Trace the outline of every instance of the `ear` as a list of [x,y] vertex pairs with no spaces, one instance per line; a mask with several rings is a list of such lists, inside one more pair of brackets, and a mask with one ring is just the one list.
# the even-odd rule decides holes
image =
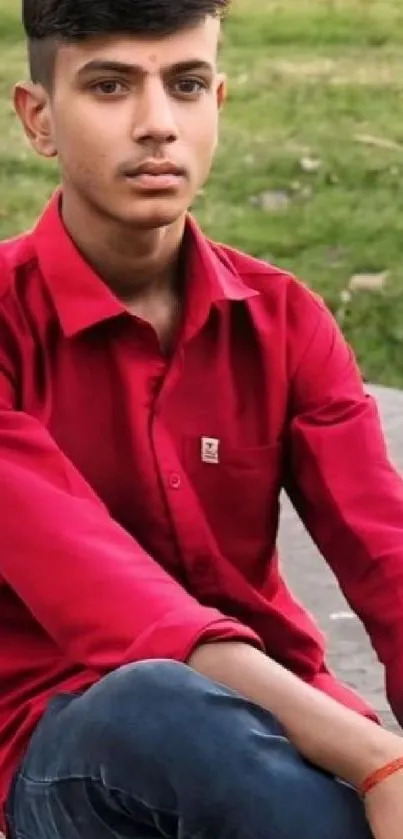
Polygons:
[[51,158],[57,156],[57,150],[53,135],[49,95],[41,85],[32,83],[18,83],[14,89],[14,106],[17,114],[23,126],[26,135],[34,150],[40,155],[46,158]]
[[226,74],[221,74],[218,76],[217,93],[217,101],[219,109],[221,109],[225,103],[227,99],[228,95],[228,83]]

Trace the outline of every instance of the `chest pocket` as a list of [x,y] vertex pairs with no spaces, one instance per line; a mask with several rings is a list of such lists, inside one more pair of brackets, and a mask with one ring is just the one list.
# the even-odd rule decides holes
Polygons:
[[231,562],[252,582],[258,583],[263,579],[268,559],[276,543],[279,516],[279,497],[283,481],[283,447],[281,443],[253,448],[234,448],[208,441],[203,442],[201,438],[186,438],[184,445],[184,463],[188,476],[205,512],[206,517],[224,557]]

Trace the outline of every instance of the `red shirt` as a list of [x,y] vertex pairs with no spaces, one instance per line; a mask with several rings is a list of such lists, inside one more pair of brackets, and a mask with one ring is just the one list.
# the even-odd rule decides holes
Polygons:
[[365,394],[352,355],[322,302],[289,274],[235,251],[207,241],[189,217],[186,235],[186,303],[182,331],[171,359],[162,356],[153,328],[129,313],[82,259],[63,227],[55,197],[34,231],[0,246],[0,637],[0,772],[2,800],[33,729],[51,696],[61,691],[81,691],[123,663],[158,657],[185,660],[200,641],[234,638],[257,644],[303,679],[362,713],[372,713],[356,694],[336,681],[324,665],[323,640],[314,622],[290,594],[280,574],[276,551],[280,489],[287,489],[301,517],[336,574],[352,606],[362,618],[388,674],[390,697],[396,713],[403,715],[403,488],[386,456],[375,405]]

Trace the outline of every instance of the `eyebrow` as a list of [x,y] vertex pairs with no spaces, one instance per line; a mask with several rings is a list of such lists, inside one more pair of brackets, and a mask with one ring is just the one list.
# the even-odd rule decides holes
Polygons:
[[[82,78],[94,73],[100,73],[108,72],[125,75],[144,75],[147,73],[141,65],[131,64],[109,60],[98,60],[94,59],[83,65],[78,72],[78,77]],[[162,73],[175,75],[187,72],[207,72],[212,73],[214,69],[213,65],[203,60],[196,59],[179,62],[162,68]]]

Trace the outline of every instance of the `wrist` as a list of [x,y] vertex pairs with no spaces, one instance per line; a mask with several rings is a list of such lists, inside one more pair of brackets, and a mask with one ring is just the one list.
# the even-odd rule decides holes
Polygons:
[[363,789],[370,779],[384,768],[389,766],[403,757],[403,738],[384,729],[379,727],[372,739],[363,749],[356,766],[353,771],[353,776],[350,781],[359,791]]
[[359,792],[362,798],[366,798],[371,791],[393,776],[394,775],[403,771],[403,754],[402,756],[383,765],[368,776],[361,786]]

